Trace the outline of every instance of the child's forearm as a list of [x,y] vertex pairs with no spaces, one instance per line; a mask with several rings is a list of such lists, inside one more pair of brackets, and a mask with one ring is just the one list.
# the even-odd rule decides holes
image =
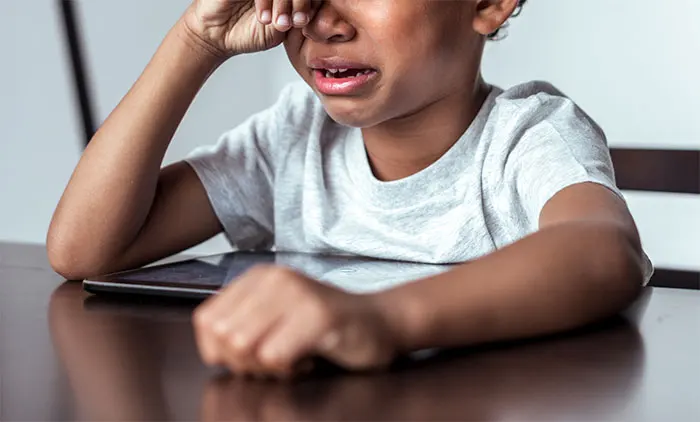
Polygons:
[[80,257],[81,265],[93,269],[99,268],[101,263],[112,260],[134,240],[145,221],[154,198],[162,161],[170,140],[193,99],[205,81],[222,61],[193,42],[182,24],[178,23],[168,34],[139,79],[95,135],[82,157],[56,210],[47,239],[50,256],[60,261],[56,256],[67,253]]
[[615,314],[629,304],[640,292],[642,281],[641,251],[632,233],[611,224],[601,223],[570,223],[548,228],[488,256],[460,266],[446,273],[379,294],[378,298],[397,334],[401,348],[407,351],[423,348],[463,346],[480,343],[539,336],[575,328]]

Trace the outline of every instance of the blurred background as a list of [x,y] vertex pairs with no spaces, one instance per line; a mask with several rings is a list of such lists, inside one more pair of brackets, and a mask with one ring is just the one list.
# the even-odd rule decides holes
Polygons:
[[[640,228],[645,248],[656,266],[669,269],[700,270],[700,84],[700,28],[696,21],[700,13],[700,0],[661,2],[653,0],[530,0],[519,18],[513,20],[507,39],[488,45],[483,72],[489,82],[505,87],[534,79],[550,81],[572,98],[606,130],[612,150],[618,179]],[[54,0],[4,1],[0,1],[0,41],[3,53],[0,64],[0,241],[43,243],[52,212],[83,149],[87,134],[103,121],[139,75],[167,31],[189,4],[189,0]],[[195,147],[215,142],[220,134],[243,121],[247,116],[272,104],[281,88],[297,78],[281,48],[231,60],[211,78],[190,110],[165,159],[168,163],[182,158]],[[215,253],[229,248],[221,237],[194,248],[193,253]]]

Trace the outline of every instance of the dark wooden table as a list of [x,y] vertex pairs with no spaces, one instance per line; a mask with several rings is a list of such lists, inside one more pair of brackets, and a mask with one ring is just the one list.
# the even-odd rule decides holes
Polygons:
[[0,244],[0,421],[74,420],[221,420],[373,420],[574,421],[700,421],[700,291],[651,288],[624,317],[578,333],[537,341],[455,352],[407,364],[384,374],[358,375],[323,373],[292,383],[253,381],[229,378],[221,372],[203,367],[196,353],[190,323],[191,304],[122,301],[86,296],[78,283],[66,283],[49,269],[42,247]]

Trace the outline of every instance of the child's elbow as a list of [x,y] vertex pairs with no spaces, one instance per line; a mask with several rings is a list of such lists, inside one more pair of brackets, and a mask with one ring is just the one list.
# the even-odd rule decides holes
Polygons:
[[68,280],[82,280],[89,277],[100,273],[98,266],[91,262],[89,254],[83,252],[79,245],[69,239],[65,239],[55,233],[55,230],[50,230],[47,239],[47,255],[50,266],[57,273]]
[[69,251],[59,248],[51,247],[53,246],[47,244],[47,250],[49,263],[52,269],[59,275],[68,280],[83,280],[89,272],[89,269],[82,266],[79,263],[72,255]]
[[638,298],[642,293],[646,275],[646,256],[641,246],[638,234],[634,231],[624,228],[617,227],[615,230],[615,235],[611,237],[609,244],[613,247],[609,256],[614,260],[608,263],[608,282],[613,284],[615,289],[624,300],[625,303],[631,302]]

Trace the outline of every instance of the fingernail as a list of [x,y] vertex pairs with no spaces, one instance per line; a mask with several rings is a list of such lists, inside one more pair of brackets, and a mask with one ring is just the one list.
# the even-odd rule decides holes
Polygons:
[[263,24],[267,24],[271,23],[271,13],[269,10],[265,10],[261,12],[260,19]]
[[289,16],[285,14],[278,16],[277,21],[277,25],[282,27],[286,27],[290,25]]
[[307,17],[306,13],[300,12],[296,12],[293,17],[293,21],[295,25],[305,25],[307,22]]

